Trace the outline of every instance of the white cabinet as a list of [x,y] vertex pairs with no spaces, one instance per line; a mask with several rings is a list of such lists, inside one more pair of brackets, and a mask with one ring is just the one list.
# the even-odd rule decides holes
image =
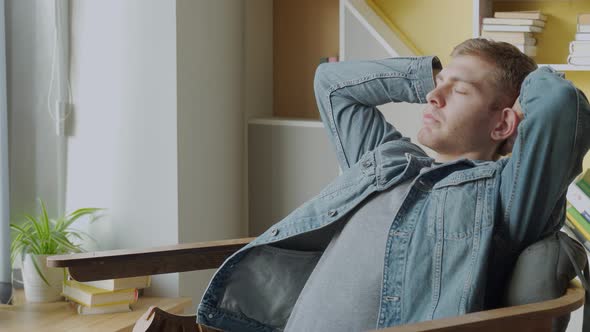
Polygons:
[[248,126],[248,161],[249,233],[251,237],[259,235],[275,223],[279,221],[300,205],[317,194],[332,180],[338,176],[339,171],[336,156],[323,125],[320,121],[308,120],[294,120],[270,118],[250,120]]

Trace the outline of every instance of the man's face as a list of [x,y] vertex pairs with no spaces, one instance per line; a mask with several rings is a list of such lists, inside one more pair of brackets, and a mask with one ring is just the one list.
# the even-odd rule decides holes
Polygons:
[[497,91],[492,82],[493,65],[475,56],[464,55],[454,57],[448,66],[435,77],[436,87],[427,95],[428,105],[423,112],[423,123],[418,135],[418,141],[440,154],[459,156],[471,153],[486,152],[493,149],[494,143],[489,135],[496,122],[496,112],[492,112],[492,105],[497,95]]

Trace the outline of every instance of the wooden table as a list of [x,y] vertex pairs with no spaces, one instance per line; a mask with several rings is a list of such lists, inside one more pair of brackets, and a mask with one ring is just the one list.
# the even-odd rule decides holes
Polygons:
[[131,331],[136,320],[152,305],[156,306],[168,312],[182,315],[184,310],[192,304],[191,298],[184,297],[180,298],[140,297],[138,301],[131,305],[133,311],[119,313],[91,315],[78,315],[74,307],[64,301],[49,303],[25,303],[22,289],[15,291],[15,305],[0,305],[0,332],[41,331],[45,332],[62,331],[102,331],[106,332],[113,331]]

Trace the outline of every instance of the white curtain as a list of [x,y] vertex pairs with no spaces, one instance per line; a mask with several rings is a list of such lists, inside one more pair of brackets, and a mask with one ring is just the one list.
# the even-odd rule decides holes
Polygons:
[[7,104],[6,81],[6,50],[5,27],[5,0],[0,0],[0,303],[7,302],[11,288],[11,278],[10,255],[9,251],[10,241],[9,218],[10,218],[9,207],[9,187],[8,164],[8,137]]

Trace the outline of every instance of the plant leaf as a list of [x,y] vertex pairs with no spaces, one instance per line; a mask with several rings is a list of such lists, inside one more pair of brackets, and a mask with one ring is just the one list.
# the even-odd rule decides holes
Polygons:
[[43,200],[39,199],[41,203],[41,207],[42,211],[41,220],[42,224],[45,228],[46,233],[44,234],[48,234],[50,233],[50,229],[48,213],[47,212],[45,203]]
[[29,215],[24,215],[25,219],[30,222],[26,225],[30,225],[30,228],[34,228],[37,235],[39,239],[43,239],[44,237],[43,238],[44,231],[42,226],[40,222],[35,218]]
[[105,209],[99,208],[82,208],[77,210],[76,210],[71,213],[68,215],[66,224],[69,226],[70,225],[75,221],[81,217],[88,215],[92,215],[99,211],[100,211]]
[[[59,244],[62,247],[66,249],[77,251],[78,249],[78,247],[70,242],[63,234],[57,234],[57,232],[54,236],[54,238],[55,242]],[[67,252],[67,250],[64,250],[64,252]]]

